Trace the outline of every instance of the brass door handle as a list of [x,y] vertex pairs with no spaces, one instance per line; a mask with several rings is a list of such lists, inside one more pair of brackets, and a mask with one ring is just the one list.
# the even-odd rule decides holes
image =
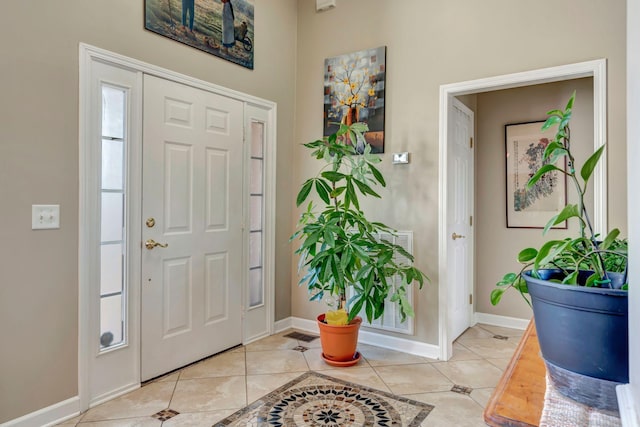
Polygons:
[[156,242],[152,239],[149,239],[145,241],[145,247],[149,250],[151,250],[155,248],[155,247],[159,247],[164,248],[168,247],[168,243],[164,243],[164,244]]
[[467,236],[456,234],[455,232],[451,234],[453,235],[451,236],[453,240],[460,239],[460,238],[464,238]]

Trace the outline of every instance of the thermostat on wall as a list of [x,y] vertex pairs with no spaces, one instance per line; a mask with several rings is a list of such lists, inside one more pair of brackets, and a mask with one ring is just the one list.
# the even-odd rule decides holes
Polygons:
[[407,152],[404,152],[400,153],[393,153],[392,162],[394,164],[405,164],[409,163],[409,153]]

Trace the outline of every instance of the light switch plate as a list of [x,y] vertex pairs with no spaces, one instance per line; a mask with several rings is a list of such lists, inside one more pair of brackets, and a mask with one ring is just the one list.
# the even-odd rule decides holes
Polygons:
[[405,164],[409,163],[409,153],[407,152],[404,152],[400,153],[393,153],[392,162],[394,164]]
[[32,205],[32,229],[60,229],[60,205]]

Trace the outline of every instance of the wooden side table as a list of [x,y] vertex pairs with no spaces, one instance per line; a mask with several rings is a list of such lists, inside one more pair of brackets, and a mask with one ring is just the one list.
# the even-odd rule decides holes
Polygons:
[[546,369],[540,354],[540,349],[533,319],[532,319],[500,381],[497,386],[484,412],[484,420],[489,426],[498,427],[515,427],[538,426],[543,407],[546,388]]

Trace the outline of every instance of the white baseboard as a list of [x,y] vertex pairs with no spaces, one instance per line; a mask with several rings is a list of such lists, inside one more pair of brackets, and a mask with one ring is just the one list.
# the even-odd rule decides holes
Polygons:
[[[440,354],[440,350],[439,346],[392,336],[370,331],[366,331],[361,329],[359,333],[359,343],[371,345],[403,352],[419,356],[435,359],[439,359]],[[318,334],[319,330],[316,321],[293,317],[291,319],[291,327],[300,330],[312,333]]]
[[292,317],[287,317],[287,318],[279,320],[274,323],[274,333],[279,333],[291,328],[292,328]]
[[640,400],[634,398],[633,388],[630,384],[627,384],[616,387],[616,391],[621,419],[623,427],[640,427]]
[[531,319],[523,319],[505,316],[496,315],[492,314],[476,312],[475,315],[475,319],[476,323],[481,323],[490,325],[503,327],[522,330],[526,329]]
[[94,407],[101,404],[116,398],[120,396],[135,390],[141,387],[141,383],[132,383],[106,393],[95,398],[90,402],[90,407]]
[[290,317],[292,328],[312,333],[319,334],[319,329],[315,320],[311,320],[300,318],[294,317]]
[[1,424],[0,427],[26,427],[43,426],[45,427],[52,426],[72,418],[80,414],[80,404],[79,397],[77,396],[71,398],[23,416]]

